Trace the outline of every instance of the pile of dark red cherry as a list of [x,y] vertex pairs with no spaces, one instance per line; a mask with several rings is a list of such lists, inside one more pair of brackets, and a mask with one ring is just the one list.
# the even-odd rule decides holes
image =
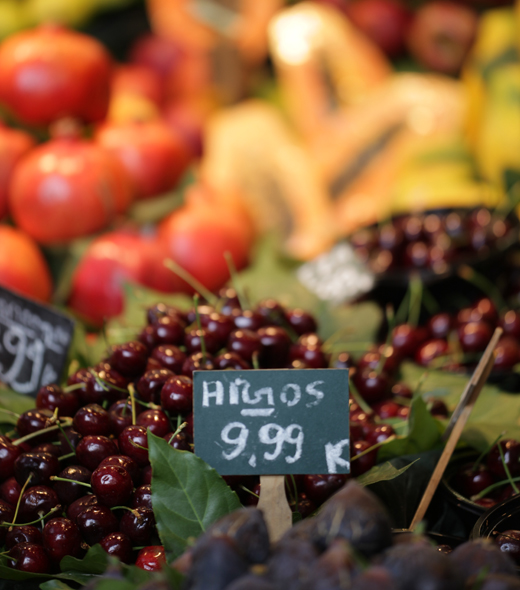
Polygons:
[[[103,360],[94,367],[81,368],[69,376],[65,387],[55,384],[42,387],[37,395],[35,408],[19,415],[15,431],[0,438],[0,546],[5,545],[8,565],[21,570],[36,572],[55,571],[64,555],[81,556],[87,547],[99,543],[108,552],[126,562],[148,567],[151,548],[159,544],[151,503],[151,469],[147,448],[147,430],[167,440],[175,448],[188,451],[193,449],[192,414],[192,374],[194,370],[217,369],[348,367],[353,364],[349,353],[328,355],[316,332],[318,326],[310,313],[297,309],[285,309],[275,300],[267,300],[250,309],[241,309],[236,293],[229,290],[221,294],[217,307],[201,304],[186,312],[164,304],[157,304],[147,309],[147,323],[135,340],[113,346]],[[288,481],[288,495],[295,508],[305,515],[309,514],[345,482],[346,475],[306,475]],[[352,457],[360,454],[393,434],[391,427],[375,422],[375,412],[365,413],[353,403]],[[229,478],[229,482],[247,505],[257,502],[258,478]],[[352,461],[354,477],[371,468],[377,459],[374,450]],[[367,363],[368,371],[358,370],[357,385],[376,374]],[[397,392],[405,396],[403,385]]]
[[520,485],[520,441],[508,438],[495,442],[485,455],[472,461],[462,462],[458,459],[454,464],[457,468],[452,470],[449,480],[450,485],[459,493],[466,498],[487,509],[519,493]]
[[499,374],[508,372],[520,362],[520,312],[510,309],[499,312],[491,299],[484,297],[455,314],[441,312],[432,316],[424,326],[415,327],[408,324],[402,324],[394,327],[390,342],[397,359],[406,357],[413,358],[420,366],[446,369],[454,371],[464,370],[475,366],[490,340],[494,330],[499,325],[503,330],[503,334],[496,348],[496,356],[493,368],[494,373]]
[[369,227],[358,230],[350,237],[350,241],[362,261],[367,263],[373,272],[378,274],[415,269],[429,270],[437,274],[443,274],[449,270],[450,265],[489,255],[494,249],[498,249],[513,236],[515,225],[513,219],[493,212],[485,207],[465,210],[451,210],[446,212],[404,215],[393,218],[388,222],[376,227]]

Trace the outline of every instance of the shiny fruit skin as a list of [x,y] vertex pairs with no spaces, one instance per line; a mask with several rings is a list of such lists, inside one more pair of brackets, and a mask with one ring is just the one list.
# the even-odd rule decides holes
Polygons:
[[0,101],[22,122],[32,125],[46,125],[62,117],[74,117],[89,123],[104,119],[108,107],[112,59],[101,43],[89,36],[55,25],[44,25],[17,33],[4,40],[0,46]]
[[51,274],[47,263],[37,244],[29,235],[19,229],[0,224],[0,285],[6,288],[11,289],[27,297],[44,302],[49,302],[53,290]]
[[101,326],[104,319],[115,316],[122,312],[124,299],[123,288],[125,282],[143,283],[150,267],[150,262],[154,255],[154,243],[136,234],[119,231],[104,234],[90,244],[76,268],[73,275],[70,296],[68,303],[73,310],[96,326]]
[[134,185],[137,198],[142,199],[154,197],[166,192],[175,186],[186,169],[190,159],[190,151],[185,142],[178,134],[174,134],[166,124],[160,120],[130,121],[122,123],[105,123],[97,131],[95,137],[96,141],[115,156],[125,168]]
[[229,251],[237,269],[241,269],[246,265],[251,245],[251,228],[247,219],[240,210],[227,209],[224,216],[222,207],[215,205],[189,204],[169,215],[159,226],[159,238],[165,256],[171,258],[207,288],[215,291],[224,285],[230,278],[230,273],[224,254]]
[[8,192],[10,180],[15,166],[22,156],[35,146],[36,142],[29,134],[21,130],[9,128],[0,123],[0,220],[8,213]]
[[112,155],[91,141],[78,138],[58,137],[40,145],[22,158],[14,170],[10,187],[9,206],[16,224],[39,242],[47,245],[63,243],[78,237],[89,235],[103,228],[128,207],[133,197],[126,173]]

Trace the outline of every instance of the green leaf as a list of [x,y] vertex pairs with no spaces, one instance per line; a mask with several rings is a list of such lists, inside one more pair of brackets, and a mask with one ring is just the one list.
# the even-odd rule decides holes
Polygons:
[[75,590],[70,586],[62,581],[57,579],[53,579],[42,583],[39,586],[41,590]]
[[[376,494],[387,508],[393,520],[394,528],[407,528],[411,521],[441,453],[441,449],[435,449],[430,451],[412,455],[406,455],[392,459],[390,463],[396,470],[401,472],[401,476],[388,480],[380,481],[370,485],[370,490]],[[402,471],[404,467],[408,468]]]
[[[500,434],[505,432],[508,438],[520,438],[520,395],[502,392],[499,387],[488,383],[483,388],[469,418],[465,429],[460,440],[480,451],[484,451],[496,438]],[[455,408],[466,385],[470,378],[470,374],[461,374],[438,370],[427,371],[421,390],[426,395],[430,394],[441,397],[451,411]],[[424,373],[424,369],[412,363],[403,363],[401,367],[401,377],[405,382],[415,384]]]
[[93,575],[99,575],[105,572],[108,562],[108,555],[104,549],[98,544],[91,546],[82,560],[71,556],[65,556],[60,563],[60,567],[63,573],[61,577],[68,574],[77,573]]
[[419,395],[412,401],[408,424],[408,432],[404,437],[393,440],[381,446],[378,453],[378,462],[404,455],[409,455],[428,451],[441,445],[441,429],[438,421],[429,412],[423,399]]
[[[12,414],[21,414],[35,407],[35,401],[34,397],[20,394],[8,388],[1,387],[0,391],[0,422],[8,424],[16,424],[18,417]],[[2,410],[6,410],[6,412],[1,411]]]
[[156,519],[159,535],[166,551],[173,557],[181,555],[193,539],[205,531],[209,525],[230,512],[241,507],[239,499],[217,472],[191,452],[174,450],[166,441],[148,432],[149,455],[152,466],[152,503]]
[[356,480],[361,486],[368,486],[383,481],[390,481],[398,477],[408,470],[418,459],[403,467],[398,469],[388,461],[384,463],[375,466],[367,472],[358,477]]

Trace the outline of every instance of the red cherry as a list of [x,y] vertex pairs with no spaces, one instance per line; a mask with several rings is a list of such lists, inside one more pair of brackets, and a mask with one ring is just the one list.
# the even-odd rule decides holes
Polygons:
[[140,550],[137,557],[135,565],[140,568],[149,571],[160,571],[165,564],[166,566],[166,560],[165,551],[163,546],[148,546]]

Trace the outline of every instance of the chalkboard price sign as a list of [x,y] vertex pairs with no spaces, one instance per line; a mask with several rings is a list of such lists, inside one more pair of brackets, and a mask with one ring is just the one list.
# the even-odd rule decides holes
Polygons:
[[349,414],[348,369],[275,370],[221,371],[198,371],[194,373],[194,421],[195,453],[218,471],[222,475],[344,473],[350,472],[349,449]]
[[0,287],[0,381],[8,385],[17,392],[24,394],[35,394],[42,385],[58,381],[62,372],[72,338],[74,324],[71,319],[47,306],[40,304]]

